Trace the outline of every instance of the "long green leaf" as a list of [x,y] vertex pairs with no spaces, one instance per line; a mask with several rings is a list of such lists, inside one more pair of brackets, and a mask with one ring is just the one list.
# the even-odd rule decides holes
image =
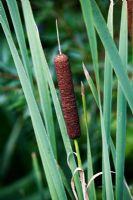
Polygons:
[[29,60],[28,55],[28,51],[27,51],[25,39],[22,25],[20,16],[16,0],[7,0],[7,3],[9,10],[11,16],[15,31],[18,42],[20,49],[21,54],[22,56],[22,60],[28,77],[30,78],[31,84],[33,84],[32,81],[32,71]]
[[108,146],[106,137],[106,133],[104,123],[104,119],[101,108],[100,109],[100,118],[102,133],[102,138],[103,154],[103,168],[105,175],[105,185],[106,195],[107,199],[113,200],[114,199],[113,192],[112,180],[110,170],[111,172],[109,157]]
[[44,118],[46,125],[47,132],[49,136],[51,144],[52,145],[55,157],[57,158],[56,142],[55,135],[53,118],[52,111],[50,96],[50,95],[48,87],[47,78],[45,74],[44,64],[43,59],[40,52],[42,47],[41,47],[40,43],[36,42],[39,38],[38,37],[37,31],[35,23],[30,5],[29,1],[27,0],[23,0],[22,3],[23,10],[26,27],[29,41],[32,58],[36,76],[37,84],[38,86],[42,109]]
[[[62,199],[67,199],[63,185],[58,169],[56,161],[55,161],[51,146],[43,124],[43,122],[38,109],[33,93],[30,83],[29,79],[28,79],[17,51],[11,36],[10,32],[9,32],[4,20],[3,20],[0,12],[0,21],[3,29],[10,48],[17,70],[20,80],[23,90],[28,106],[34,129],[37,142],[43,165],[46,174],[50,174],[59,199],[64,198]],[[54,195],[53,190],[50,190],[52,198],[53,199],[55,199]],[[50,186],[50,184],[48,188],[52,189]],[[49,183],[49,179],[48,182]]]
[[[112,97],[112,69],[110,61],[106,52],[105,53],[104,73],[104,91],[103,96],[104,94],[103,105],[103,112],[105,128],[106,132],[106,136],[108,147],[109,147],[110,132],[111,116]],[[113,2],[111,2],[109,8],[107,23],[107,25],[112,37],[113,37]],[[103,181],[103,188],[102,195],[103,195],[102,199],[104,200],[106,195],[106,193],[104,189],[105,181],[103,176],[102,183]]]
[[[118,80],[117,102],[117,122],[116,141],[116,200],[123,199],[123,195],[124,177],[124,167],[125,155],[126,137],[126,103],[127,105],[126,100]],[[119,51],[123,64],[123,65],[126,69],[127,66],[127,62],[128,46],[127,20],[127,1],[124,0],[123,3],[121,21],[120,36],[119,47]]]
[[95,26],[103,44],[110,60],[111,64],[112,68],[113,67],[117,77],[119,81],[124,94],[133,113],[133,89],[131,85],[125,70],[122,62],[115,44],[111,36],[107,27],[104,19],[95,1],[94,0],[90,0],[93,13],[94,21]]
[[[105,53],[105,59],[104,76],[104,92],[103,109],[104,121],[106,133],[107,135],[107,142],[109,145],[110,132],[111,116],[112,97],[112,69],[110,61],[106,52]],[[108,27],[110,32],[112,37],[113,37],[113,3],[112,1],[109,8],[108,17],[108,23],[107,21]]]
[[[111,175],[110,170],[110,163],[109,158],[108,147],[106,138],[106,134],[103,117],[101,104],[100,91],[99,71],[98,68],[98,52],[97,47],[96,36],[94,28],[94,21],[92,13],[91,4],[89,0],[80,0],[84,18],[85,23],[87,30],[88,35],[91,48],[91,50],[93,61],[94,68],[95,72],[97,88],[98,98],[98,102],[100,114],[101,128],[102,137],[103,155],[103,167],[104,173],[103,171],[103,176],[105,179],[105,187],[106,191],[107,199],[113,199],[113,191]],[[93,86],[92,90],[94,88]],[[92,87],[92,84],[91,85]]]

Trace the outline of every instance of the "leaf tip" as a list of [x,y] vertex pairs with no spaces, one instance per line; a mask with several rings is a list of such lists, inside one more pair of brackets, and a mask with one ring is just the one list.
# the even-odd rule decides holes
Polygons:
[[89,72],[88,72],[84,63],[82,63],[83,68],[85,76],[86,76],[86,79],[89,79],[90,77]]
[[84,89],[84,85],[82,81],[81,82],[81,94],[83,97],[85,93]]

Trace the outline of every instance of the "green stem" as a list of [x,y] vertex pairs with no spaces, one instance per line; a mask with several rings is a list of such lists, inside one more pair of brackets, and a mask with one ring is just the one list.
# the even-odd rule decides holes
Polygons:
[[74,139],[74,143],[77,156],[78,167],[82,168],[82,163],[80,155],[79,147],[78,142],[76,139]]

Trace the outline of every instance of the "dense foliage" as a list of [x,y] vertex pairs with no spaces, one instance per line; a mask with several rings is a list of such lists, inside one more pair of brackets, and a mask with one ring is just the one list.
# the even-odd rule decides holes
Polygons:
[[[5,37],[1,28],[0,37],[1,46],[0,51],[0,125],[1,123],[0,132],[0,200],[7,199],[39,199],[43,184],[44,189],[45,199],[50,199],[49,192],[42,165],[32,125],[29,112],[16,69],[14,65],[13,59]],[[59,28],[62,52],[66,53],[69,57],[72,71],[75,91],[80,119],[81,131],[81,137],[79,141],[79,145],[83,166],[86,172],[87,168],[86,153],[87,149],[86,140],[86,125],[84,119],[81,92],[81,81],[84,83],[87,108],[88,127],[93,161],[94,174],[98,172],[102,171],[102,142],[99,115],[99,110],[91,93],[84,75],[82,64],[84,62],[95,84],[96,82],[94,68],[91,56],[91,52],[89,44],[80,4],[77,0],[69,1],[48,1],[39,0],[39,1],[31,0],[31,5],[40,36],[43,47],[57,92],[58,90],[54,65],[54,59],[58,52],[57,38],[56,36],[55,19],[58,19]],[[128,106],[127,111],[126,150],[125,163],[125,176],[128,183],[131,188],[133,183],[132,172],[133,159],[132,155],[133,151],[133,141],[132,137],[133,125],[133,117],[130,109]],[[58,125],[53,103],[52,103],[57,146],[57,157],[58,163],[61,167],[62,173],[65,174],[64,179],[67,177],[70,183],[71,178],[71,174],[67,164],[67,157],[60,133],[59,125]],[[116,125],[117,123],[116,119],[117,79],[115,75],[113,78],[112,108],[111,123],[111,134],[115,144]],[[102,43],[97,35],[98,43],[99,63],[100,85],[100,95],[103,96],[104,90],[104,69],[104,60],[105,52]],[[118,47],[120,24],[121,6],[121,2],[119,1],[114,4],[114,35],[115,41]],[[29,64],[33,72],[34,95],[41,111],[41,107],[37,87],[37,81],[35,77],[35,71],[32,66],[33,66],[30,49],[28,42],[28,37],[25,33],[28,48]],[[133,76],[131,37],[129,38],[128,74],[131,81]],[[109,3],[107,0],[102,1],[98,0],[98,4],[106,20],[107,18]],[[8,17],[9,22],[14,41],[19,50],[12,22],[10,17]],[[102,181],[100,177],[96,181],[96,188],[100,196],[101,194],[101,185]],[[24,19],[20,2],[18,2],[19,7],[25,32],[26,32]],[[9,12],[5,1],[2,1],[6,10],[7,16],[9,16]],[[38,171],[38,176],[41,181],[39,182],[36,181],[36,176],[34,171]],[[112,158],[111,160],[112,171],[114,170]],[[39,166],[39,170],[35,154],[32,152],[36,153]],[[115,181],[115,175],[112,175],[114,184]]]

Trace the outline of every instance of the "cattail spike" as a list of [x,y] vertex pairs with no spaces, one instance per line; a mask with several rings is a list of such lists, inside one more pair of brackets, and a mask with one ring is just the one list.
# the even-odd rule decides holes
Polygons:
[[61,49],[60,40],[59,35],[58,22],[56,18],[56,28],[57,36],[58,46],[59,54],[63,53],[61,51]]
[[75,96],[73,83],[72,79],[72,75],[70,67],[69,60],[68,56],[64,54],[60,54],[56,56],[54,60],[57,77],[60,94],[61,99],[61,103],[65,121],[69,137],[72,139],[75,139],[80,137],[80,130],[79,119]]

